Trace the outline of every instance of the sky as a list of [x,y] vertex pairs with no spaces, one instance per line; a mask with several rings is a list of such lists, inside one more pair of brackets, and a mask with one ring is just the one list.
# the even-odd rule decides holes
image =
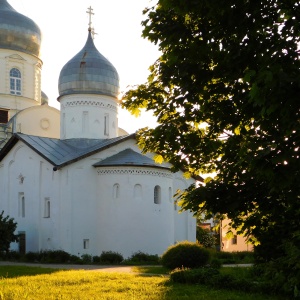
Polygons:
[[[116,68],[120,77],[120,90],[124,91],[127,86],[145,83],[149,74],[149,67],[159,56],[158,47],[141,37],[142,31],[141,21],[146,18],[142,13],[143,9],[154,4],[156,0],[76,0],[54,0],[50,1],[32,0],[7,0],[18,12],[36,21],[42,32],[42,39],[41,58],[43,62],[42,73],[42,89],[49,98],[49,105],[59,109],[59,104],[56,100],[58,96],[58,79],[62,67],[82,49],[87,39],[89,18],[87,11],[90,5],[93,9],[92,24],[96,33],[94,41],[97,48]],[[155,127],[155,120],[150,113],[143,113],[140,118],[136,118],[126,111],[119,109],[119,126],[130,133],[134,132],[139,128],[147,126]]]

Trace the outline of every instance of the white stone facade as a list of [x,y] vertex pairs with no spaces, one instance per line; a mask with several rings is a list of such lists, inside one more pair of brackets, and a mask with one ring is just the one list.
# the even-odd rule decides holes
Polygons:
[[[139,251],[151,254],[162,254],[169,245],[181,240],[190,240],[195,241],[195,232],[196,228],[195,219],[188,211],[178,215],[178,208],[175,209],[173,195],[177,189],[183,187],[177,183],[181,182],[182,174],[172,174],[169,170],[144,167],[106,167],[96,168],[92,166],[95,162],[117,153],[126,148],[131,147],[134,151],[138,151],[134,140],[130,140],[91,156],[58,170],[54,171],[52,165],[23,143],[19,141],[1,162],[0,177],[4,179],[0,183],[0,207],[18,223],[17,233],[26,233],[26,251],[34,251],[60,249],[76,255],[88,254],[95,255],[100,255],[102,251],[118,251],[126,258],[133,253]],[[160,204],[154,204],[154,190],[156,186],[160,186]],[[14,244],[11,249],[18,250],[19,244]]]

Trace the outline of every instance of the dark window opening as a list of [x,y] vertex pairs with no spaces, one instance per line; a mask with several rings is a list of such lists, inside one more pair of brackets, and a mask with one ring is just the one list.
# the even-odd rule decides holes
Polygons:
[[0,110],[0,123],[4,123],[4,124],[8,123],[8,111],[4,110]]

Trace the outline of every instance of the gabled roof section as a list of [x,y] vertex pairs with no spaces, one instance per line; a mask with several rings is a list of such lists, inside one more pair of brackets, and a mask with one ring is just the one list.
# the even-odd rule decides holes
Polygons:
[[93,154],[130,139],[135,139],[135,134],[109,139],[78,139],[62,140],[58,139],[15,133],[0,152],[0,162],[5,157],[18,141],[22,141],[29,147],[49,162],[58,169],[89,156]]
[[157,168],[169,169],[169,167],[155,163],[154,160],[151,159],[146,156],[136,152],[134,150],[130,149],[126,149],[122,151],[99,162],[93,165],[95,167],[119,166],[140,166],[145,167],[145,166]]

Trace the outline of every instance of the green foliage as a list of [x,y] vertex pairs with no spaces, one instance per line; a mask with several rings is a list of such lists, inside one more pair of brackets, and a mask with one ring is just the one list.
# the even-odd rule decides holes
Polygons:
[[128,92],[124,95],[123,107],[133,111],[143,108],[151,110],[157,118],[158,126],[154,129],[144,129],[138,132],[138,142],[143,151],[155,152],[173,165],[173,171],[181,169],[187,170],[193,175],[217,173],[213,179],[200,186],[191,186],[181,196],[183,209],[198,213],[199,209],[210,214],[221,213],[231,219],[233,228],[257,242],[256,250],[260,262],[267,262],[274,273],[295,291],[299,290],[299,261],[300,237],[299,230],[300,208],[300,166],[299,151],[300,147],[299,96],[300,92],[299,57],[300,28],[299,1],[274,0],[270,1],[190,1],[158,0],[158,4],[145,10],[143,36],[159,46],[161,55],[150,69],[151,73],[147,82]]
[[93,261],[93,257],[91,255],[87,254],[83,254],[82,256],[81,254],[81,262],[84,264],[91,264]]
[[175,245],[170,246],[163,254],[161,260],[163,266],[171,269],[182,268],[180,267],[187,268],[197,268],[208,264],[210,257],[210,252],[201,246],[197,243],[187,242],[189,241],[185,241],[179,243]]
[[160,259],[158,255],[152,255],[139,251],[134,253],[126,260],[126,264],[136,264],[143,265],[141,264],[153,265],[158,264],[160,263]]
[[65,251],[61,250],[44,250],[39,253],[39,257],[40,257],[39,261],[49,263],[67,263],[71,261],[72,255]]
[[207,229],[204,229],[199,226],[197,226],[196,233],[196,238],[199,243],[204,247],[207,248],[214,248],[214,247],[216,244],[216,239],[214,235]]
[[222,266],[222,262],[221,260],[216,258],[212,258],[210,262],[210,267],[216,269],[220,269]]
[[213,276],[219,275],[219,271],[215,269],[211,268],[188,269],[186,268],[177,268],[170,273],[170,280],[174,282],[188,284],[206,284],[212,277]]
[[217,270],[213,268],[201,268],[197,269],[177,269],[171,272],[170,277],[171,281],[178,283],[189,284],[199,284],[206,285],[214,289],[222,289],[231,290],[242,291],[250,293],[262,293],[267,295],[271,295],[280,294],[283,296],[289,296],[284,291],[277,286],[271,281],[267,281],[263,278],[258,276],[249,269],[243,268],[228,268],[224,272]]
[[217,259],[221,261],[223,265],[224,264],[253,264],[255,261],[255,256],[253,252],[243,251],[232,252],[218,251],[211,251],[211,254],[214,259]]
[[100,256],[99,258],[99,262],[105,264],[120,264],[124,259],[122,255],[120,253],[111,251],[103,251]]
[[15,251],[7,251],[9,252],[4,252],[0,253],[0,258],[3,260],[16,261],[20,261],[22,257],[23,256],[19,253],[21,252]]
[[40,261],[41,255],[40,257],[40,253],[32,252],[27,252],[24,256],[24,260],[28,262],[36,262]]
[[4,217],[4,211],[2,211],[0,215],[0,252],[4,252],[2,251],[8,252],[10,247],[11,242],[15,242],[18,240],[18,236],[14,234],[15,231],[17,227],[17,223],[15,223],[13,218],[9,218],[9,216]]

